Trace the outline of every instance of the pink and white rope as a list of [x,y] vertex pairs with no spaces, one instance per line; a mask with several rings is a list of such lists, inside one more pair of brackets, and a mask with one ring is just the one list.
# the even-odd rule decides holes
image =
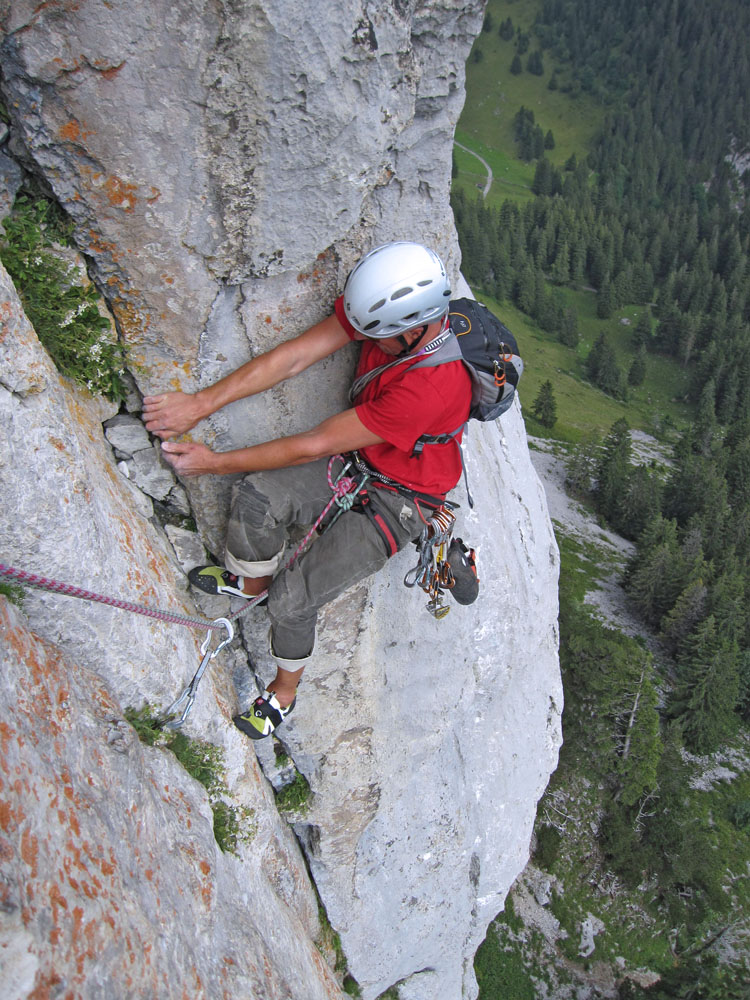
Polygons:
[[[86,589],[0,563],[0,576],[23,585],[102,604],[170,623],[211,630],[224,627],[223,625],[146,606],[96,593]],[[332,463],[342,456],[334,456],[329,460],[327,476],[333,495],[313,526],[286,563],[284,568],[289,568],[302,553],[334,504],[351,490],[355,484],[355,480],[349,477],[341,477],[335,483],[332,476]],[[266,590],[249,600],[242,608],[226,617],[230,620],[238,617],[265,597],[269,591]]]

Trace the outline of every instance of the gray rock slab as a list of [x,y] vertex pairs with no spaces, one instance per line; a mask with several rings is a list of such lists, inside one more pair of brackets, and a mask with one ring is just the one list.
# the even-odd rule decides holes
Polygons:
[[152,443],[143,423],[139,418],[125,414],[119,414],[104,423],[104,432],[107,439],[113,448],[127,457],[132,457],[136,452],[151,448]]
[[22,999],[46,983],[58,982],[83,1000],[106,996],[196,997],[248,996],[271,1000],[283,995],[327,999],[343,996],[311,943],[301,922],[292,917],[267,878],[250,875],[239,857],[221,852],[213,835],[213,815],[207,794],[167,750],[143,746],[122,716],[122,708],[100,677],[84,669],[28,629],[22,615],[0,597],[0,704],[5,719],[3,754],[3,799],[7,813],[0,869],[4,887],[3,955],[4,997]]
[[157,500],[165,500],[175,484],[176,480],[170,468],[161,457],[157,448],[149,447],[149,448],[135,452],[130,463],[131,474],[130,479],[145,493]]
[[[74,221],[76,239],[107,295],[141,392],[197,389],[328,315],[348,271],[364,251],[391,238],[418,238],[439,250],[457,281],[460,257],[449,201],[452,134],[463,102],[464,65],[485,10],[481,2],[316,6],[265,0],[255,5],[150,3],[43,6],[22,0],[6,12],[0,44],[4,90],[13,119],[14,147],[43,176]],[[400,582],[412,556],[402,552],[378,578],[345,594],[322,615],[319,646],[284,739],[313,790],[310,814],[295,821],[295,831],[365,1000],[372,1000],[398,980],[415,1000],[474,998],[473,954],[526,859],[535,805],[558,756],[561,706],[556,629],[557,553],[539,481],[530,468],[519,410],[496,427],[471,432],[467,460],[478,509],[470,514],[462,497],[461,534],[479,547],[483,597],[437,624]],[[165,537],[140,514],[101,434],[101,411],[63,385],[13,311],[4,321],[14,336],[0,338],[0,418],[10,446],[0,459],[0,507],[14,516],[4,530],[10,559],[34,552],[34,568],[84,575],[96,589],[194,611]],[[296,842],[277,814],[252,748],[228,721],[249,684],[234,647],[211,665],[188,726],[226,749],[231,786],[256,813],[258,833],[241,858],[248,907],[260,874],[273,885],[275,902],[261,936],[288,943],[302,926],[301,947],[316,934],[317,909]],[[97,607],[80,616],[61,595],[31,595],[27,606],[35,631],[105,679],[121,704],[169,703],[194,673],[199,639],[144,619],[119,625],[117,609]],[[304,429],[345,406],[353,349],[258,397],[233,404],[191,430],[192,438],[224,451]],[[183,482],[207,549],[222,552],[232,478],[203,477]],[[254,672],[265,681],[271,673],[263,611],[256,610],[241,625]],[[294,998],[336,994],[321,966],[317,979],[304,973],[289,989]],[[187,907],[201,906],[199,877],[186,888]],[[165,477],[153,491],[168,496]]]
[[10,213],[17,193],[23,181],[23,171],[15,161],[5,153],[0,150],[0,221]]
[[[45,591],[27,590],[21,616],[0,597],[0,712],[11,722],[3,748],[2,791],[12,797],[13,824],[3,831],[8,847],[0,862],[13,899],[12,920],[3,924],[2,953],[13,956],[13,975],[20,991],[62,977],[81,998],[97,998],[107,993],[206,998],[241,992],[250,983],[261,1000],[276,1000],[280,992],[324,1000],[342,995],[312,942],[319,932],[317,904],[298,845],[276,811],[272,793],[242,735],[229,722],[238,704],[231,680],[237,643],[212,661],[184,730],[189,736],[210,741],[224,753],[227,787],[253,835],[232,855],[222,855],[215,843],[206,795],[165,752],[143,749],[122,720],[126,706],[168,706],[196,673],[204,631]],[[3,512],[3,560],[10,565],[104,595],[181,616],[202,617],[176,582],[175,556],[165,536],[138,513],[101,430],[106,409],[59,377],[26,319],[8,275],[0,265],[0,297],[5,305],[0,321],[0,421],[4,444],[0,457],[0,508]],[[50,802],[65,804],[62,816],[50,812]]]
[[165,531],[175,552],[178,563],[186,574],[196,566],[203,565],[208,561],[205,549],[197,533],[186,529],[167,524],[165,527]]

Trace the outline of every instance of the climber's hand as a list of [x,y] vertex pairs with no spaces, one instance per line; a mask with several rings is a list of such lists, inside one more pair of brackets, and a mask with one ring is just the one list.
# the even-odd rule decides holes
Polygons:
[[215,453],[205,445],[191,442],[165,442],[161,447],[164,457],[177,473],[183,476],[196,476],[221,472],[221,455]]
[[197,395],[180,392],[172,392],[144,398],[142,417],[147,430],[164,440],[183,434],[197,424],[204,415],[199,406]]

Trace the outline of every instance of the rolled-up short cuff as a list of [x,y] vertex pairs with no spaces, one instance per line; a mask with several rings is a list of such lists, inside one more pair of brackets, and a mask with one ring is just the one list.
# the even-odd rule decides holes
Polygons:
[[288,657],[282,657],[275,652],[273,644],[273,630],[271,629],[268,636],[269,651],[278,666],[286,670],[294,672],[304,668],[308,664],[312,657],[312,650],[306,654],[301,656],[292,658]]
[[255,579],[273,575],[278,569],[281,564],[285,551],[283,547],[276,555],[267,560],[261,561],[248,561],[238,559],[225,549],[224,566],[233,574]]

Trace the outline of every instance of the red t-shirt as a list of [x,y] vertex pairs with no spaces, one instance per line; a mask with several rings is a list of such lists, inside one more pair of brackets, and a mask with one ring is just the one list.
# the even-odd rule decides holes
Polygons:
[[[372,467],[409,488],[432,495],[442,497],[458,483],[462,469],[459,447],[461,433],[452,441],[442,444],[426,444],[420,456],[411,455],[415,444],[421,434],[438,435],[453,432],[467,421],[471,400],[471,382],[469,374],[460,360],[433,367],[413,368],[409,362],[395,366],[372,380],[354,402],[358,417],[367,428],[383,439],[383,443],[362,449],[360,453]],[[339,298],[335,304],[336,316],[350,338],[361,343],[361,352],[355,375],[359,376],[395,359],[382,351],[375,339],[358,340],[360,336],[344,314],[343,299]]]

